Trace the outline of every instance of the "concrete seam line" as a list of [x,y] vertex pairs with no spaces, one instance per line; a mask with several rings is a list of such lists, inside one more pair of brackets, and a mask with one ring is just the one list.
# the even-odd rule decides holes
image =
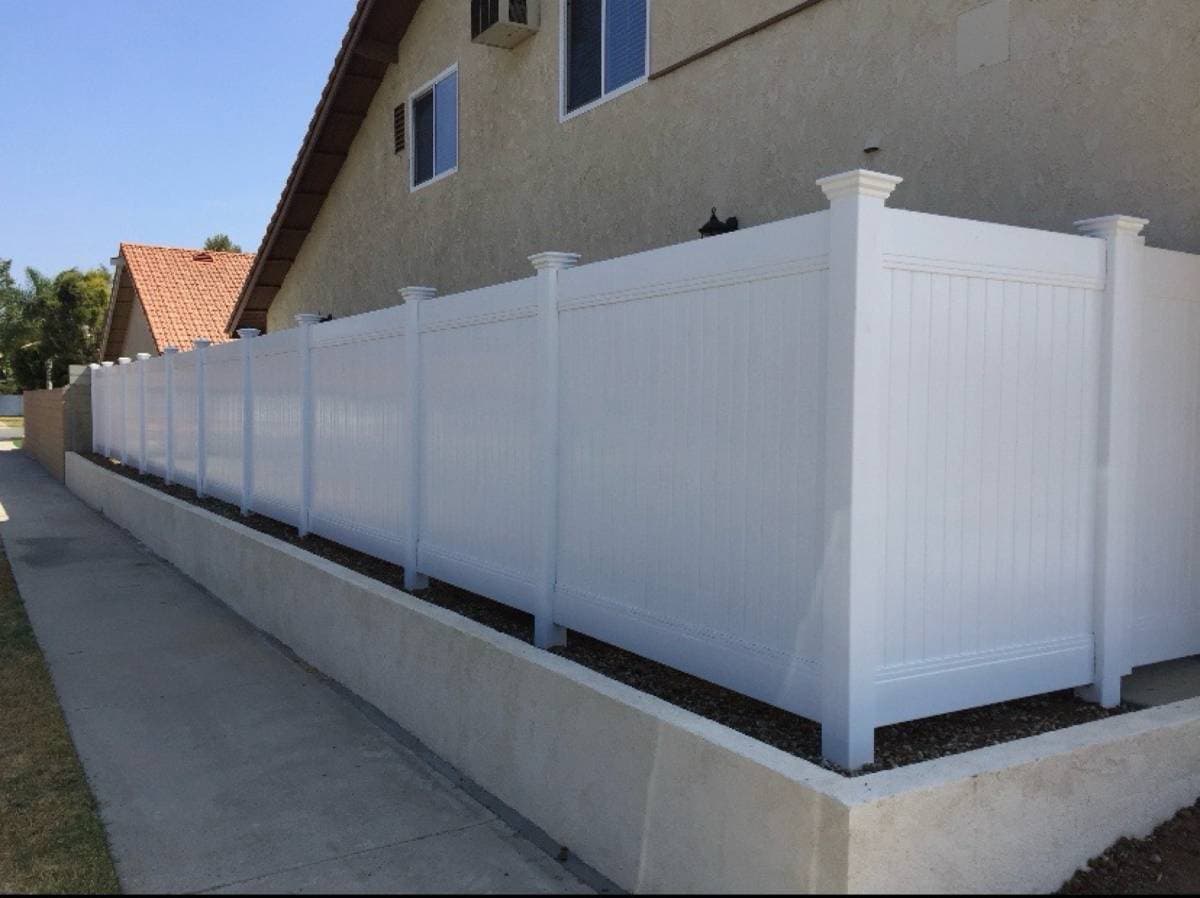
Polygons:
[[[413,753],[520,835],[586,885],[601,894],[626,894],[625,890],[570,852],[564,861],[560,856],[561,849],[567,848],[527,818],[473,781],[451,764],[428,748],[423,742],[377,707],[302,659],[283,642],[241,617],[254,631],[291,661],[311,672],[332,691],[348,700],[364,717],[401,745]],[[212,596],[214,601],[221,602],[219,598]]]
[[303,863],[268,871],[248,877],[216,884],[194,894],[207,894],[229,887],[257,881],[281,874],[300,870],[330,862],[372,853],[404,845],[411,844],[442,836],[466,831],[488,825],[495,821],[486,820],[418,836],[329,856]]

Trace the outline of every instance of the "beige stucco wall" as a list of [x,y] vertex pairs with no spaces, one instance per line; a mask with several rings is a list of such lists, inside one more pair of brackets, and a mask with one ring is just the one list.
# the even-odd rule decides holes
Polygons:
[[157,347],[150,330],[147,318],[140,301],[135,299],[132,304],[129,322],[125,338],[119,353],[120,357],[136,358],[137,353],[145,352],[157,355]]
[[[530,274],[526,255],[548,249],[581,252],[586,262],[694,238],[712,206],[750,226],[822,208],[814,178],[854,167],[871,167],[906,178],[890,202],[898,207],[1060,230],[1081,218],[1115,212],[1148,216],[1151,245],[1200,252],[1200,165],[1192,142],[1200,130],[1200,3],[1193,0],[997,0],[1008,34],[959,37],[959,17],[981,5],[968,0],[829,0],[561,124],[558,115],[558,1],[544,0],[542,31],[511,51],[473,45],[455,0],[424,0],[319,217],[270,312],[269,328],[289,327],[295,311],[331,311],[340,316],[396,303],[401,284],[430,284],[445,293]],[[408,190],[408,156],[391,152],[392,108],[454,62],[460,67],[459,172],[415,192]],[[652,0],[651,71],[792,5],[783,0]],[[995,60],[997,41],[1008,59],[972,69],[973,59]],[[869,137],[883,148],[870,156],[861,151]]]

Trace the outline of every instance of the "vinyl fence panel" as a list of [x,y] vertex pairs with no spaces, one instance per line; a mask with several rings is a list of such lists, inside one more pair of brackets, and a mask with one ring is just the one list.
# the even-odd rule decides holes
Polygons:
[[[581,267],[570,252],[530,256],[537,276],[439,298],[431,287],[403,287],[404,305],[323,323],[304,315],[299,328],[178,354],[171,365],[170,457],[175,480],[398,564],[414,590],[433,576],[535,615],[535,644],[549,647],[571,628],[822,722],[825,755],[849,767],[870,761],[875,726],[1071,686],[1109,706],[1120,699],[1120,677],[1133,666],[1200,651],[1200,257],[1144,247],[1141,220],[1118,215],[1079,222],[1080,237],[885,208],[895,177],[852,171],[820,181],[831,210]],[[97,450],[138,465],[143,431],[148,469],[167,471],[167,361],[155,359],[93,369],[94,437]]]
[[314,532],[394,562],[403,564],[405,553],[405,494],[403,477],[406,431],[404,309],[391,308],[314,326],[311,354],[313,401],[313,454],[311,527]]

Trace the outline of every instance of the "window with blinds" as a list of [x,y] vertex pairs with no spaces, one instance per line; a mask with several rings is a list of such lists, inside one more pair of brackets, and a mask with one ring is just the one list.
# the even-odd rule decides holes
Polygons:
[[638,83],[647,75],[648,0],[563,0],[563,113],[568,114],[585,108],[600,101],[609,95]]
[[456,171],[458,159],[458,91],[457,68],[456,65],[410,97],[411,137],[411,186],[415,188]]

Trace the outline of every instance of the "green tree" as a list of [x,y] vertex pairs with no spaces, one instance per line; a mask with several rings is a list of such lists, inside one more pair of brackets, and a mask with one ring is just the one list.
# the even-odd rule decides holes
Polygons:
[[48,362],[52,384],[60,387],[67,382],[69,365],[87,363],[98,357],[110,286],[110,273],[103,267],[84,271],[74,268],[66,270],[51,278],[33,269],[26,269],[27,283],[22,287],[17,285],[11,275],[11,262],[0,261],[0,361],[10,388],[37,389],[45,386]]
[[206,239],[204,243],[203,249],[207,251],[220,252],[242,252],[241,247],[233,242],[231,238],[226,234],[222,233],[216,233]]

